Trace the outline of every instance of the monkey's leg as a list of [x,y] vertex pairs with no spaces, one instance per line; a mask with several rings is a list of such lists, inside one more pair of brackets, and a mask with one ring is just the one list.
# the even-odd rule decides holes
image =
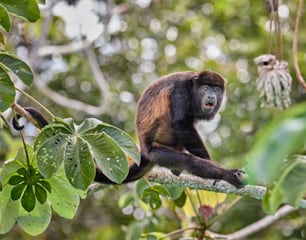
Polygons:
[[222,167],[217,163],[211,160],[200,158],[191,154],[181,152],[165,147],[159,147],[157,148],[153,148],[149,154],[151,159],[159,165],[172,169],[180,171],[186,170],[188,172],[194,175],[204,178],[220,180],[222,179],[228,182],[238,188],[243,186],[241,179],[241,171],[239,170],[226,169]]

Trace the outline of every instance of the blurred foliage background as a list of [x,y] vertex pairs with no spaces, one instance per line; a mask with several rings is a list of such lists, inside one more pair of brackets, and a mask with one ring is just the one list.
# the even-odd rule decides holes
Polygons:
[[[246,154],[252,145],[255,133],[266,123],[272,120],[281,113],[278,109],[260,107],[259,97],[256,88],[257,70],[253,58],[268,52],[269,26],[269,18],[264,1],[236,0],[201,1],[197,0],[174,1],[148,0],[130,0],[126,1],[114,0],[70,0],[64,1],[50,0],[41,6],[41,19],[35,23],[30,23],[14,18],[11,31],[7,36],[6,49],[15,53],[30,65],[36,74],[34,86],[25,90],[47,107],[57,116],[70,117],[80,121],[86,117],[93,116],[124,130],[136,139],[134,124],[134,118],[137,101],[141,93],[148,84],[161,76],[172,72],[189,70],[193,71],[210,70],[218,72],[227,79],[227,100],[220,115],[202,131],[205,140],[214,159],[227,167],[242,167],[246,165]],[[139,204],[123,211],[118,206],[118,199],[125,193],[134,189],[132,185],[108,188],[83,201],[76,217],[72,220],[65,220],[55,215],[47,231],[34,239],[131,239],[131,231],[160,231],[169,232],[180,227],[180,219],[169,207],[161,208],[155,213]],[[293,77],[292,98],[293,105],[306,100],[306,94],[296,80],[292,65],[292,41],[298,1],[280,1],[279,11],[283,42],[283,59],[289,62],[290,72]],[[224,233],[232,232],[257,220],[264,216],[259,201],[253,199],[243,198],[237,205],[224,215],[214,227],[216,231]],[[306,223],[305,210],[300,210],[261,232],[250,237],[250,239],[306,239]],[[16,152],[16,139],[12,138],[10,132],[0,131],[0,157],[2,161]],[[306,17],[304,12],[299,33],[299,63],[302,75],[306,76],[306,29],[304,25]],[[33,239],[16,228],[0,239]],[[29,99],[23,97],[18,100],[22,106],[34,105]]]

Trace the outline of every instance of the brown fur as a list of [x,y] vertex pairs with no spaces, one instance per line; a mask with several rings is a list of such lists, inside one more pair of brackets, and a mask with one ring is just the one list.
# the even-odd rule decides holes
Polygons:
[[[138,103],[137,111],[136,122],[137,131],[140,143],[140,148],[143,150],[147,150],[146,147],[148,145],[156,146],[161,144],[166,146],[170,146],[179,150],[183,148],[177,143],[172,125],[171,126],[170,96],[174,86],[174,83],[180,81],[186,81],[186,79],[192,80],[193,77],[197,77],[198,74],[191,72],[183,72],[181,73],[176,73],[167,75],[157,80],[150,84],[141,97]],[[148,142],[144,142],[145,140],[150,141]]]

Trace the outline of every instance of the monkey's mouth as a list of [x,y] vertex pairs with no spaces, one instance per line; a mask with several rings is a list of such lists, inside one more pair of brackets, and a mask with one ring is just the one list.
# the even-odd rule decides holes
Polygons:
[[214,103],[208,103],[204,104],[204,107],[208,109],[214,108]]
[[211,101],[210,101],[208,102],[207,102],[203,104],[203,108],[207,110],[213,110],[215,106],[215,102]]

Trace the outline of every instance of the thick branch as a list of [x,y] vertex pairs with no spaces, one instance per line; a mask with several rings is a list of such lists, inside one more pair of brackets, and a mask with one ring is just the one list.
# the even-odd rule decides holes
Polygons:
[[[182,174],[178,176],[173,175],[169,170],[163,169],[158,168],[158,170],[152,170],[149,176],[148,175],[148,180],[162,184],[168,184],[176,186],[182,186],[194,189],[199,189],[230,194],[233,194],[241,196],[246,196],[261,200],[265,196],[266,188],[261,186],[247,185],[239,190],[230,184],[224,181],[219,181],[215,183],[215,180],[205,179],[187,174]],[[306,200],[301,200],[299,207],[302,208],[306,208]]]
[[[158,167],[152,170],[151,173],[147,177],[149,181],[156,182],[162,184],[167,184],[175,186],[180,186],[187,187],[193,189],[205,190],[224,193],[250,197],[255,199],[262,200],[266,192],[266,188],[261,186],[247,185],[239,190],[227,182],[221,180],[216,182],[210,179],[202,179],[202,178],[187,174],[182,174],[178,176],[173,175],[168,169]],[[91,185],[88,192],[88,196],[92,195],[95,192],[102,189],[108,185],[95,183]],[[299,207],[302,208],[306,208],[306,200],[301,200]]]

